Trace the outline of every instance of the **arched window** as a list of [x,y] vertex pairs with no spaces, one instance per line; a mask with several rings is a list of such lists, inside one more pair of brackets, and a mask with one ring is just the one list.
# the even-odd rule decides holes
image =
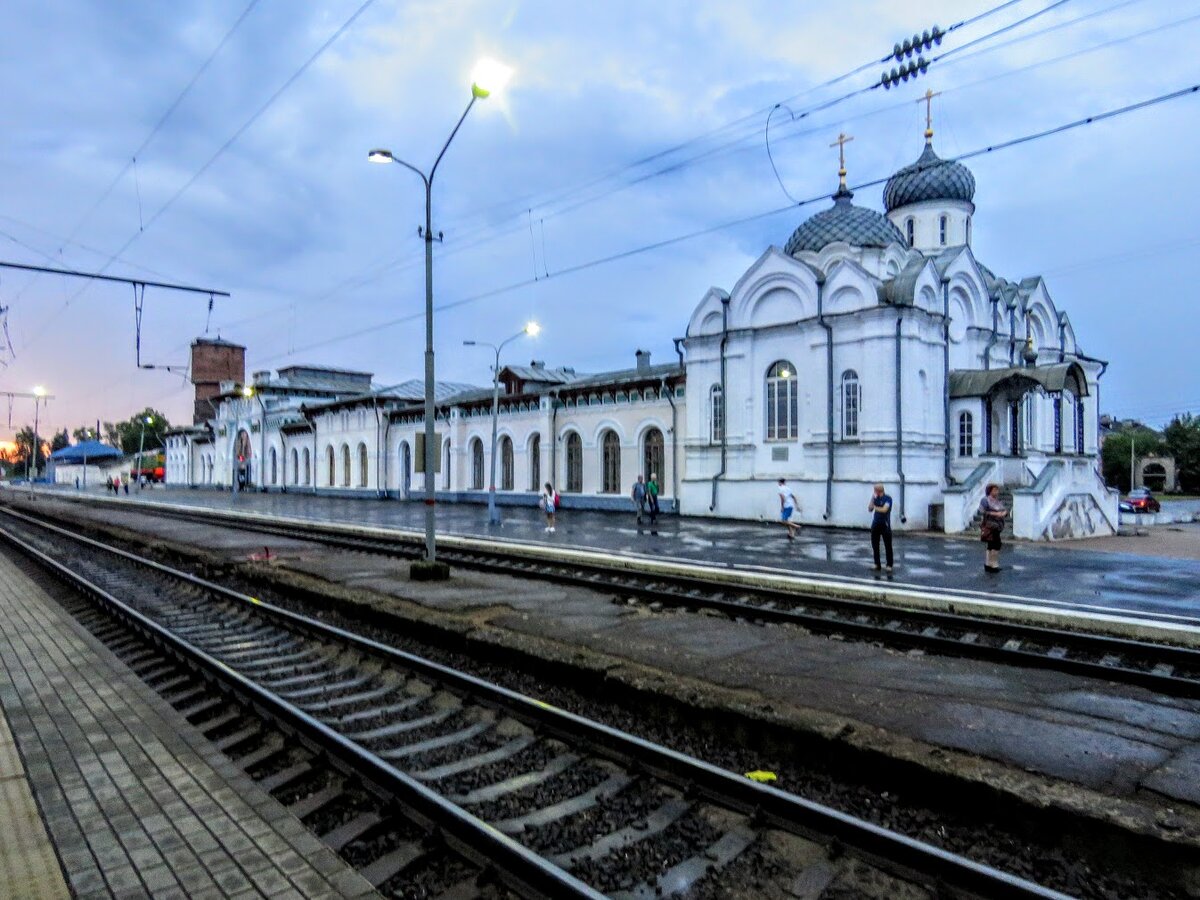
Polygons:
[[861,404],[859,379],[855,370],[848,370],[842,374],[842,438],[847,439],[853,439],[858,437],[859,431],[859,415]]
[[451,441],[447,438],[444,443],[443,464],[443,489],[448,491],[451,487]]
[[962,412],[959,417],[958,424],[959,425],[958,454],[961,457],[969,457],[973,455],[973,442],[974,438],[973,423],[973,415],[969,412]]
[[582,448],[582,441],[580,435],[572,431],[566,438],[566,491],[572,493],[578,493],[582,491],[583,477]]
[[602,437],[602,493],[621,493],[620,465],[620,440],[615,431],[607,430]]
[[327,449],[327,462],[328,486],[333,487],[336,483],[335,452],[331,444]]
[[307,486],[311,484],[311,473],[310,466],[311,462],[309,449],[305,448],[303,452],[303,484]]
[[914,242],[915,230],[915,223],[914,218],[910,216],[905,220],[905,234],[909,245],[912,246]]
[[514,490],[514,465],[513,446],[511,438],[506,435],[500,438],[499,446],[500,454],[501,481],[499,489],[509,491]]
[[948,233],[948,216],[942,215],[939,219],[939,241],[942,246],[947,245]]
[[798,390],[796,368],[786,361],[778,361],[768,369],[765,384],[766,414],[766,440],[772,441],[794,439],[798,436]]
[[660,494],[664,493],[664,486],[666,482],[664,440],[662,431],[657,428],[650,428],[645,434],[643,440],[643,457],[644,473],[648,481],[652,477],[656,477]]
[[342,486],[347,487],[351,486],[351,456],[348,444],[341,445],[342,467]]
[[361,442],[358,446],[359,479],[358,486],[364,488],[368,486],[368,453],[365,443]]
[[540,433],[535,433],[530,439],[528,447],[530,478],[530,491],[541,491],[540,460]]
[[965,224],[965,232],[966,244],[970,246],[971,240],[971,228],[972,222],[970,217],[967,217]]
[[298,450],[293,448],[290,455],[291,461],[291,483],[297,486],[300,482],[299,455]]
[[484,487],[484,453],[482,441],[478,438],[474,438],[470,443],[472,472],[471,481],[471,488],[475,490],[482,490]]
[[278,459],[276,450],[273,446],[270,451],[270,458],[269,456],[270,481],[272,485],[276,485],[278,482]]
[[724,439],[725,417],[725,411],[723,393],[720,385],[715,383],[710,390],[710,442],[719,443]]
[[1085,451],[1084,416],[1084,407],[1082,397],[1075,397],[1075,437],[1076,453],[1082,455]]

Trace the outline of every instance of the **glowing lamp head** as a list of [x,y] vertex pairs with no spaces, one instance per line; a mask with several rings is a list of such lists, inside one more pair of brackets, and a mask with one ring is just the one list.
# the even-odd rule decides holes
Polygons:
[[541,332],[541,325],[535,321],[531,321],[524,327],[525,334],[531,337],[535,337]]
[[512,68],[492,59],[485,58],[478,61],[472,73],[472,94],[477,99],[485,99],[493,94],[503,90],[511,78],[513,73]]
[[249,385],[245,385],[242,389],[242,395],[246,398],[250,398],[254,396],[254,388]]
[[374,149],[368,152],[368,161],[373,163],[382,164],[392,163],[394,160],[393,154],[389,150],[383,149]]
[[47,392],[45,388],[39,385],[40,386],[35,386],[32,390],[33,395],[39,399],[45,396]]

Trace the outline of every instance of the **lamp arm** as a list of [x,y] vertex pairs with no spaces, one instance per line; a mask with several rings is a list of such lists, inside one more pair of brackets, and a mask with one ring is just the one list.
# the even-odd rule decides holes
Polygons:
[[418,175],[427,188],[430,186],[430,178],[425,175],[421,170],[409,163],[394,156],[391,156],[391,161],[408,169]]
[[427,186],[431,186],[435,174],[440,163],[452,141],[461,127],[467,116],[475,103],[477,98],[472,93],[472,97],[454,128],[450,134],[437,157],[427,180]]

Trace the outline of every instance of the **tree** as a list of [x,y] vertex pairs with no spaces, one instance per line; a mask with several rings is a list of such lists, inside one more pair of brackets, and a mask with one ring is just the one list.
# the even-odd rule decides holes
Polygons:
[[81,426],[74,429],[71,433],[72,437],[76,443],[82,443],[91,440],[100,440],[100,435],[97,431],[95,426]]
[[[33,453],[34,439],[34,432],[32,426],[26,426],[17,432],[14,441],[16,449],[13,459],[17,474],[23,475],[29,464],[30,457]],[[45,461],[45,442],[41,435],[38,435],[38,446],[36,455],[33,459],[33,467],[34,471],[40,471]]]
[[1185,414],[1174,418],[1164,431],[1164,440],[1168,454],[1174,457],[1178,484],[1180,489],[1190,493],[1200,492],[1200,418],[1191,414]]
[[55,433],[50,443],[50,454],[70,446],[70,437],[65,427],[61,432]]
[[[126,454],[137,453],[142,442],[143,426],[145,435],[144,450],[160,449],[164,443],[164,433],[171,427],[168,420],[161,412],[148,407],[124,422],[104,422],[104,429],[106,441]],[[148,419],[152,419],[148,424],[144,421]]]
[[1131,451],[1139,460],[1149,455],[1162,455],[1166,453],[1166,445],[1161,434],[1143,425],[1135,425],[1113,433],[1105,438],[1102,450],[1102,470],[1105,481],[1123,492],[1131,490]]

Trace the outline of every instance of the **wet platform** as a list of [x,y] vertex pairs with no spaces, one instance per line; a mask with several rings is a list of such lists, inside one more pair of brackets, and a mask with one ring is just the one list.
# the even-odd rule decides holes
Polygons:
[[377,897],[372,887],[207,742],[205,738],[74,620],[4,550],[0,554],[0,754],[0,897],[39,898],[72,897]]
[[[1200,562],[1045,546],[1027,542],[1006,542],[999,575],[983,572],[981,544],[972,538],[896,532],[896,571],[891,576],[872,572],[868,532],[807,526],[793,543],[776,523],[661,516],[655,529],[636,526],[633,514],[563,509],[554,535],[544,532],[544,519],[535,508],[502,507],[503,525],[490,527],[483,505],[443,504],[437,507],[439,533],[599,551],[604,553],[800,576],[834,578],[856,584],[955,592],[1000,601],[1022,601],[1097,616],[1132,614],[1200,628]],[[118,503],[153,502],[418,531],[424,528],[424,507],[420,502],[322,496],[294,493],[222,492],[213,489],[153,488],[120,496]],[[81,493],[67,487],[53,492],[65,498],[80,497]],[[112,496],[98,488],[82,495],[99,499]]]

